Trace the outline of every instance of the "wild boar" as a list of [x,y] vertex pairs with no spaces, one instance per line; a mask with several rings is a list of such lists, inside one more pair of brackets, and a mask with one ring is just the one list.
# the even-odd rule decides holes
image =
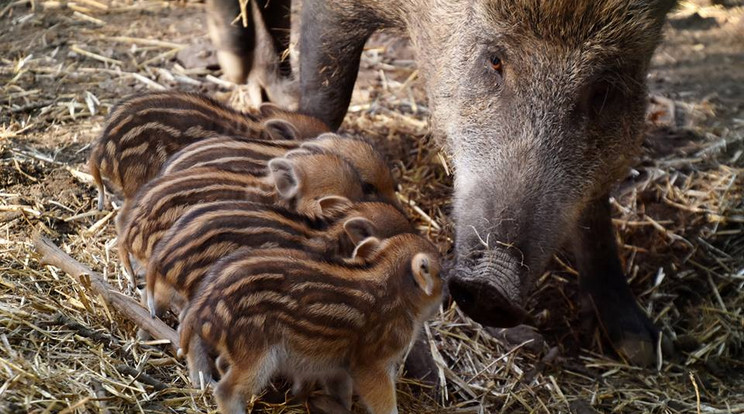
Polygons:
[[451,294],[468,316],[487,325],[508,327],[522,322],[526,296],[554,253],[566,243],[574,250],[581,286],[592,300],[608,338],[623,357],[637,364],[651,363],[659,332],[637,305],[623,273],[612,228],[608,198],[612,185],[623,175],[640,144],[646,104],[646,80],[650,58],[661,37],[662,25],[675,0],[476,0],[447,2],[430,0],[305,0],[302,5],[300,43],[300,112],[317,117],[336,129],[343,119],[349,103],[365,41],[377,28],[397,28],[409,34],[428,97],[433,132],[448,149],[454,165],[454,219],[456,223],[456,263],[448,282]]

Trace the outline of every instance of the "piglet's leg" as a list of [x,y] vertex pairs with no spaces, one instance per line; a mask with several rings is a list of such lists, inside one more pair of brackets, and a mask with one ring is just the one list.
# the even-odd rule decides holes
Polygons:
[[354,414],[350,410],[345,408],[330,396],[322,394],[323,395],[316,395],[309,397],[308,402],[309,410],[311,414]]
[[189,369],[190,379],[193,386],[202,389],[214,382],[212,366],[206,345],[198,335],[192,335],[187,356],[187,361]]
[[215,388],[214,394],[219,408],[219,412],[223,414],[245,414],[245,398],[259,394],[265,387],[276,370],[276,357],[271,357],[268,352],[251,352],[240,355],[240,359],[229,363],[229,368]]
[[337,374],[329,378],[324,381],[324,387],[327,393],[343,406],[347,411],[351,409],[352,404],[353,384],[350,375],[345,371],[339,371]]
[[373,367],[361,367],[352,373],[355,389],[363,402],[371,414],[398,414],[394,376],[394,370],[383,367]]
[[431,388],[431,394],[436,395],[438,383],[437,372],[437,367],[433,357],[431,351],[428,341],[424,332],[421,332],[416,338],[406,359],[404,365],[406,377],[417,380],[426,386]]

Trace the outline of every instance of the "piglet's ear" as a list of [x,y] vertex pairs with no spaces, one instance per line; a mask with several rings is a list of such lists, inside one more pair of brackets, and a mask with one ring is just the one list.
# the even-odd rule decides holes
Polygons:
[[362,217],[353,217],[346,221],[343,225],[345,231],[352,243],[356,245],[367,238],[376,236],[378,232],[374,225],[374,223],[367,219]]
[[292,161],[285,158],[273,158],[268,164],[269,172],[274,181],[276,190],[282,199],[289,199],[295,196],[299,190],[300,181],[294,168]]
[[287,112],[276,104],[268,102],[264,102],[259,107],[259,113],[261,117],[266,118],[272,117],[285,112]]
[[309,142],[303,143],[300,147],[301,150],[304,150],[314,154],[321,154],[326,152],[326,149],[322,146],[317,143],[311,141]]
[[378,248],[380,244],[380,240],[374,237],[368,237],[361,242],[357,246],[353,251],[352,258],[361,257],[359,258],[366,259],[371,257],[372,253]]
[[330,195],[332,196],[326,196],[319,199],[318,202],[321,211],[321,215],[332,215],[332,214],[343,210],[349,207],[352,203],[348,198],[340,196]]
[[269,136],[272,140],[296,140],[299,134],[299,132],[293,124],[283,119],[274,118],[274,119],[265,120],[263,124]]
[[309,151],[301,147],[290,150],[284,154],[285,159],[286,158],[292,158],[298,156],[312,155],[312,152]]
[[432,267],[432,260],[430,256],[424,253],[417,253],[412,260],[412,272],[414,280],[417,285],[427,296],[431,296],[433,292],[435,283],[434,278],[438,277],[435,270]]
[[321,140],[337,138],[341,138],[342,137],[337,134],[332,132],[326,132],[319,135],[314,139],[319,140]]

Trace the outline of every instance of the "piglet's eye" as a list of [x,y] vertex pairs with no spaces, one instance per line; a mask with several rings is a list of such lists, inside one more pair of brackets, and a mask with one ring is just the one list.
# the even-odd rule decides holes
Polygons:
[[366,182],[362,182],[362,189],[364,194],[366,195],[375,194],[376,190],[375,186],[370,183]]
[[501,59],[498,56],[494,56],[490,58],[490,65],[491,69],[501,74],[503,70],[503,63]]

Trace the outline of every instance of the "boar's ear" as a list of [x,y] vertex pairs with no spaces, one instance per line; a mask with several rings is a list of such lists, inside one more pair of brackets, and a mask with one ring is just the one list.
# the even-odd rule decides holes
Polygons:
[[380,240],[374,237],[368,237],[361,242],[357,246],[353,251],[352,258],[355,258],[359,257],[363,259],[369,258],[373,253],[380,245]]
[[277,105],[269,102],[264,102],[259,107],[259,113],[261,117],[266,118],[272,117],[278,114],[282,114],[286,112],[286,111]]
[[299,132],[293,124],[283,119],[274,118],[264,121],[263,126],[265,127],[268,134],[272,140],[296,140],[299,134]]
[[412,272],[414,280],[418,287],[428,296],[432,295],[435,283],[434,278],[437,277],[436,271],[432,266],[432,260],[430,256],[424,253],[417,253],[412,260]]
[[289,199],[293,197],[298,193],[300,181],[294,168],[292,161],[285,158],[275,158],[269,161],[268,165],[270,176],[273,178],[277,192],[284,199]]
[[375,237],[378,232],[373,222],[363,217],[353,217],[344,222],[343,227],[346,233],[354,245],[357,245],[363,240],[369,237]]

